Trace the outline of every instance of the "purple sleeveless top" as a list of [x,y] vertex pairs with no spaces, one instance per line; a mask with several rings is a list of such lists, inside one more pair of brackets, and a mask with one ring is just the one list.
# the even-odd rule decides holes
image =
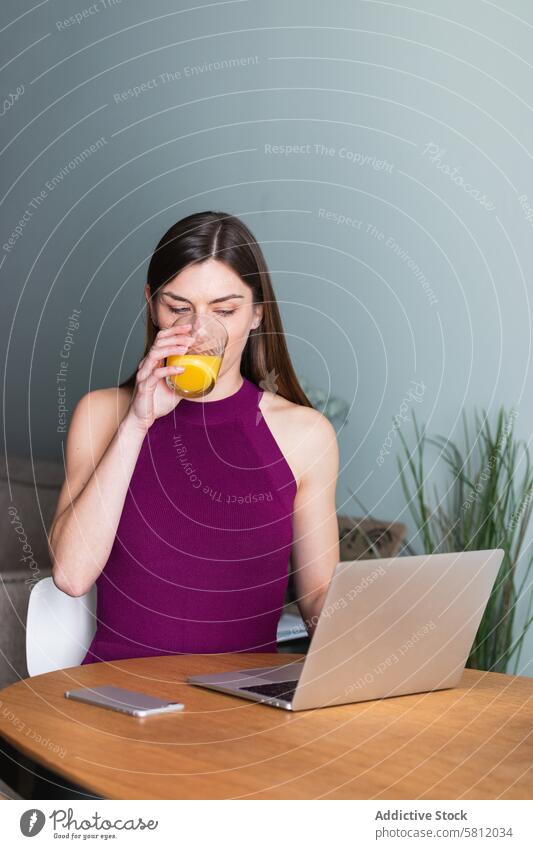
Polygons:
[[263,390],[245,377],[238,392],[216,401],[181,399],[174,411],[157,419],[147,432],[132,476],[108,561],[97,579],[97,631],[82,663],[166,654],[240,652],[277,652],[276,631],[286,592],[293,533],[292,512],[297,486],[293,474],[258,407]]

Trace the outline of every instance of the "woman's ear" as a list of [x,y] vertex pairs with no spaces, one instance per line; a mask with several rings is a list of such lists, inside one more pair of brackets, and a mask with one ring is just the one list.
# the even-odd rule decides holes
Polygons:
[[255,313],[254,318],[252,324],[252,329],[256,329],[261,323],[263,315],[263,309],[261,305],[255,307]]

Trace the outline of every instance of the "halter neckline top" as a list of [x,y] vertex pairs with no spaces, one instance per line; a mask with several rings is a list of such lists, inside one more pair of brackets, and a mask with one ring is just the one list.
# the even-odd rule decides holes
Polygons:
[[176,418],[192,423],[206,425],[218,422],[234,420],[254,410],[258,400],[257,386],[243,377],[241,385],[237,391],[230,395],[218,400],[194,400],[182,398],[175,409],[177,413]]
[[258,405],[263,391],[245,376],[237,392],[216,401],[181,399],[173,411],[155,420],[143,441],[125,498],[113,546],[108,559],[97,580],[96,632],[82,663],[166,654],[277,651],[276,632],[286,593],[293,536],[292,511],[298,484]]

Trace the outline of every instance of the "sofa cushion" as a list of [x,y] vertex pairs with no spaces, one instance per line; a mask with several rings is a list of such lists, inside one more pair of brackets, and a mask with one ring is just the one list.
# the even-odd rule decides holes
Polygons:
[[359,518],[343,515],[338,515],[340,550],[340,561],[395,557],[399,552],[405,537],[406,527],[403,523],[391,522],[369,518]]
[[26,677],[25,636],[27,609],[31,589],[38,580],[51,575],[51,566],[48,550],[47,535],[55,510],[64,474],[62,464],[46,461],[32,461],[24,458],[10,457],[7,463],[4,455],[0,460],[0,509],[2,518],[0,539],[0,688]]
[[0,514],[3,518],[0,533],[0,572],[18,569],[37,580],[40,576],[43,569],[48,569],[50,564],[47,541],[47,533],[54,515],[60,490],[64,476],[63,466],[59,463],[46,461],[32,461],[24,458],[10,457],[7,462],[4,455],[0,459]]

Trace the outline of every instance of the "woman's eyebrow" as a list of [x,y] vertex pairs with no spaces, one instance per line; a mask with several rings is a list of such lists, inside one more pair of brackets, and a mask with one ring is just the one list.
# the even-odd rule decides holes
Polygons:
[[[213,300],[207,303],[212,304],[222,302],[230,299],[237,298],[244,298],[244,296],[240,294],[227,294],[229,295],[222,296]],[[169,292],[164,294],[173,299],[186,302],[192,304],[190,300],[184,297]]]

